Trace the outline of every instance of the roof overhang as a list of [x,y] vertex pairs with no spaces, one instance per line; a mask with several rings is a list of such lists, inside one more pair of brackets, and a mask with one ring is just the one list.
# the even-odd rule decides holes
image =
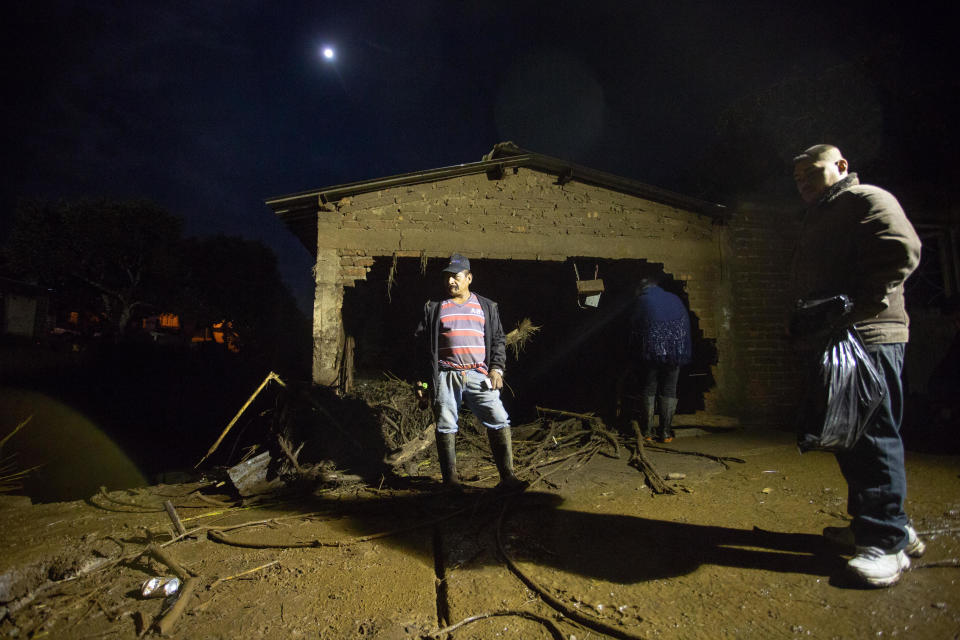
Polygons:
[[649,185],[630,179],[575,164],[553,157],[522,150],[508,144],[500,144],[482,161],[426,170],[369,180],[338,185],[287,195],[269,198],[264,201],[312,253],[315,249],[317,214],[321,206],[355,195],[392,188],[434,182],[451,178],[482,173],[495,177],[504,174],[507,169],[524,167],[556,175],[559,184],[575,181],[601,187],[700,214],[721,222],[727,220],[730,214],[726,207]]

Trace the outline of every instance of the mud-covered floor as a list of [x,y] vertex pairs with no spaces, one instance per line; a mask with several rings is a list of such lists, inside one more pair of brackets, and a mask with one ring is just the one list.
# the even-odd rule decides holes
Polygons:
[[[568,622],[507,567],[498,549],[497,535],[521,574],[566,607],[620,631],[624,638],[956,638],[960,629],[960,575],[956,567],[928,566],[960,557],[960,533],[926,535],[928,552],[894,589],[882,590],[850,589],[832,579],[845,562],[817,536],[823,526],[843,524],[846,488],[830,455],[798,454],[788,434],[772,431],[732,431],[677,439],[670,447],[743,459],[727,468],[707,458],[647,451],[660,474],[684,474],[675,495],[653,495],[627,460],[596,456],[583,468],[554,474],[522,495],[506,498],[479,489],[457,499],[428,493],[429,482],[404,492],[372,487],[322,492],[296,502],[221,508],[190,493],[197,485],[165,485],[93,496],[85,501],[32,505],[25,498],[0,497],[0,601],[0,637],[135,638],[147,631],[161,612],[163,601],[138,598],[139,585],[149,576],[168,572],[154,559],[135,557],[149,542],[166,543],[171,521],[155,506],[170,498],[189,529],[266,521],[224,533],[236,542],[295,544],[301,548],[252,549],[215,542],[202,531],[163,548],[200,580],[171,636],[186,638],[418,638],[468,617],[503,611],[530,612],[552,621],[566,638],[599,638],[602,634]],[[911,454],[908,458],[909,511],[919,532],[960,528],[960,457]],[[458,628],[451,638],[550,638],[547,628],[536,621],[510,615],[487,618]],[[474,469],[482,479],[491,476],[492,466],[477,456]]]

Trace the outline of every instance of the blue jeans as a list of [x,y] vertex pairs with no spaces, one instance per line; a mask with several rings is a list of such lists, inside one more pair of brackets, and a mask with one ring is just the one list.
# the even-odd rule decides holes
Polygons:
[[836,455],[842,473],[848,485],[848,512],[853,518],[852,527],[857,546],[874,546],[891,553],[903,549],[907,542],[904,527],[908,522],[904,507],[907,487],[905,471],[904,450],[900,434],[900,428],[903,410],[903,392],[901,377],[905,347],[905,343],[865,345],[885,382],[886,393],[874,417],[853,449]]
[[669,398],[677,398],[677,387],[680,369],[679,365],[647,361],[642,361],[637,368],[641,391],[641,395],[649,397],[658,395]]
[[441,370],[435,383],[434,407],[437,418],[437,431],[441,433],[458,433],[458,416],[461,407],[464,403],[484,426],[490,429],[499,429],[509,426],[509,418],[500,398],[500,391],[489,389],[489,379],[477,370],[451,371]]

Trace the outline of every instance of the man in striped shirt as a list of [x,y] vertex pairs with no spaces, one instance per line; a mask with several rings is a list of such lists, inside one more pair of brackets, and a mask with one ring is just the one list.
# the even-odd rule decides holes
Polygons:
[[519,489],[527,486],[514,475],[512,461],[512,442],[509,418],[500,398],[506,359],[505,338],[496,303],[469,290],[473,279],[469,259],[455,252],[443,272],[443,283],[449,297],[442,301],[428,301],[425,305],[423,318],[415,334],[424,342],[423,349],[429,356],[429,373],[421,378],[431,380],[430,384],[418,382],[417,394],[422,398],[431,397],[437,421],[437,446],[444,486],[459,490],[461,485],[456,466],[455,440],[458,429],[458,413],[464,402],[486,428],[492,451],[501,479],[498,489]]

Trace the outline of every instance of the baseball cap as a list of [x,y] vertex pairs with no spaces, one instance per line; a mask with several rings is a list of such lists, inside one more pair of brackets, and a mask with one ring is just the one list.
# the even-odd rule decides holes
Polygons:
[[470,270],[470,260],[458,253],[453,253],[450,258],[450,262],[443,270],[444,273],[453,273],[455,274],[465,270]]

